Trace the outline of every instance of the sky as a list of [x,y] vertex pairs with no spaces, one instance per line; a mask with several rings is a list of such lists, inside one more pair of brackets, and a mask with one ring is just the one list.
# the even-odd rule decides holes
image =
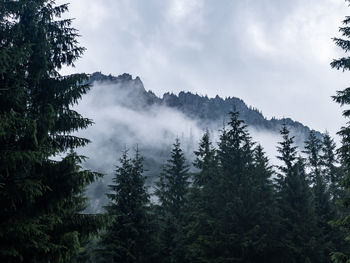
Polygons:
[[[151,90],[160,96],[166,92],[188,91],[212,97],[218,95],[224,97],[232,96],[241,98],[249,105],[259,109],[267,118],[276,117],[290,117],[314,129],[321,131],[327,130],[334,136],[344,122],[339,106],[332,101],[331,97],[335,92],[348,86],[350,81],[350,73],[338,71],[329,67],[332,59],[344,56],[343,51],[332,42],[332,37],[339,36],[338,29],[345,16],[350,14],[350,8],[344,0],[168,0],[71,0],[68,17],[75,18],[73,25],[81,34],[79,41],[87,50],[81,59],[76,62],[75,68],[63,68],[62,75],[80,72],[90,73],[100,71],[105,74],[119,75],[125,72],[141,78],[147,90]],[[57,3],[64,3],[68,1],[60,0]]]

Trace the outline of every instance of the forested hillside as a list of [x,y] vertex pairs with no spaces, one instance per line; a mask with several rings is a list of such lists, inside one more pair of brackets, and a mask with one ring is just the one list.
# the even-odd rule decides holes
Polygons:
[[[343,227],[330,226],[330,222],[347,213],[338,202],[347,194],[341,183],[344,177],[343,168],[338,160],[333,139],[327,133],[321,140],[311,130],[302,150],[297,147],[287,127],[283,125],[280,131],[279,142],[276,146],[280,165],[272,166],[261,145],[254,142],[244,121],[240,119],[238,111],[229,112],[227,126],[221,130],[217,147],[212,143],[209,131],[205,132],[200,139],[194,152],[194,170],[190,171],[191,164],[182,150],[181,141],[177,138],[169,151],[168,160],[164,161],[162,170],[154,173],[154,187],[146,187],[142,154],[137,148],[135,152],[125,150],[117,166],[107,194],[109,201],[105,212],[116,217],[116,221],[103,232],[100,238],[93,240],[86,248],[80,257],[85,260],[89,258],[93,262],[119,262],[120,258],[135,262],[308,262],[331,262],[331,254],[338,255],[350,252],[345,240],[345,232]],[[147,241],[146,253],[144,246]]]
[[[308,137],[310,132],[309,128],[289,118],[283,119],[266,119],[260,111],[246,105],[243,100],[233,97],[223,99],[218,96],[211,98],[181,91],[178,95],[167,93],[160,97],[156,96],[152,91],[147,91],[139,77],[134,78],[130,75],[125,73],[117,77],[96,72],[88,76],[91,89],[78,107],[78,111],[93,119],[96,125],[90,128],[88,133],[82,134],[93,141],[81,153],[88,157],[85,166],[93,170],[97,170],[105,174],[104,178],[93,184],[88,190],[89,200],[88,212],[103,212],[102,208],[108,201],[105,194],[108,190],[107,185],[111,183],[113,173],[112,168],[115,162],[121,155],[123,150],[138,147],[144,156],[145,174],[147,187],[153,188],[164,162],[168,159],[172,143],[178,137],[182,142],[184,154],[188,160],[191,172],[196,168],[191,164],[195,157],[193,153],[196,149],[197,144],[205,130],[209,130],[214,146],[218,142],[220,131],[227,122],[229,112],[235,110],[239,112],[240,118],[246,122],[250,131],[257,141],[264,147],[268,147],[268,154],[274,164],[278,164],[277,153],[275,146],[278,142],[279,132],[283,125],[286,125],[295,139],[295,144],[303,150],[305,141]],[[318,139],[322,139],[322,133],[313,131]],[[101,158],[101,152],[105,157]]]

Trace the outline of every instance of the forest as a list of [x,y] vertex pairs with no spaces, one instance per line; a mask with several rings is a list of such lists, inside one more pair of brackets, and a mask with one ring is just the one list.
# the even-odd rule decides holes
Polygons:
[[[334,92],[333,101],[344,107],[343,116],[347,121],[343,127],[339,127],[340,145],[327,132],[320,136],[311,130],[303,148],[297,147],[286,122],[281,125],[279,142],[277,148],[279,164],[273,166],[262,145],[255,142],[235,105],[221,129],[218,141],[213,141],[209,131],[204,131],[194,153],[195,159],[192,165],[185,157],[180,137],[174,141],[169,156],[152,189],[147,188],[142,149],[125,148],[120,161],[116,160],[114,176],[106,194],[109,202],[102,213],[86,214],[87,201],[86,188],[104,176],[100,171],[92,171],[83,167],[86,157],[77,153],[77,149],[84,147],[91,141],[76,135],[77,131],[87,129],[94,124],[93,120],[83,116],[73,108],[91,88],[88,74],[60,75],[60,69],[72,66],[86,51],[78,42],[79,32],[72,27],[72,19],[62,17],[68,12],[68,4],[56,4],[54,0],[0,0],[0,257],[0,262],[67,263],[90,262],[160,263],[215,262],[270,262],[303,263],[325,262],[350,263],[350,125],[349,119],[350,87]],[[340,30],[343,38],[334,38],[334,43],[346,53],[350,50],[350,17],[346,17]],[[346,56],[331,61],[331,68],[346,71],[350,69],[350,58]]]

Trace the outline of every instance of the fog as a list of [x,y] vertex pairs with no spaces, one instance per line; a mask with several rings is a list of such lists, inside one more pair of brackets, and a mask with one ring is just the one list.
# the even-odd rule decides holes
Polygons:
[[[128,150],[131,157],[137,147],[145,158],[145,167],[148,187],[151,187],[159,174],[162,165],[169,157],[172,145],[177,137],[179,138],[189,166],[194,158],[193,151],[197,149],[198,143],[203,134],[205,129],[209,129],[214,145],[217,144],[222,126],[223,120],[203,125],[199,120],[191,119],[175,109],[162,105],[146,105],[142,99],[143,88],[133,82],[118,84],[111,82],[94,82],[92,88],[75,108],[82,115],[93,120],[95,124],[85,130],[80,131],[77,135],[90,139],[91,143],[86,147],[78,149],[78,153],[89,157],[83,167],[105,174],[104,178],[89,187],[88,192],[90,203],[88,210],[95,212],[100,212],[107,201],[105,195],[108,190],[107,185],[111,183],[116,165],[123,151]],[[262,145],[270,158],[272,165],[277,163],[276,145],[280,138],[279,134],[260,130],[249,126],[249,131],[254,141]]]

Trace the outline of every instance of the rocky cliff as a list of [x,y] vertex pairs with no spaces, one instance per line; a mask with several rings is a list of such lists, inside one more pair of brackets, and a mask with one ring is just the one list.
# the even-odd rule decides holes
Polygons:
[[[139,77],[134,78],[130,75],[125,73],[116,77],[111,75],[104,75],[98,71],[90,75],[90,84],[102,83],[115,86],[116,92],[125,89],[129,89],[129,99],[126,106],[134,109],[141,110],[152,105],[164,105],[174,109],[178,110],[190,118],[199,120],[203,128],[219,126],[223,124],[227,118],[229,112],[235,109],[240,112],[240,117],[244,120],[249,127],[278,133],[284,123],[286,124],[296,138],[296,143],[301,146],[310,132],[310,128],[297,121],[287,118],[278,119],[274,118],[269,119],[265,118],[261,111],[253,107],[247,105],[242,99],[234,97],[222,98],[217,95],[215,98],[211,98],[183,91],[177,95],[172,93],[165,93],[162,97],[158,97],[151,91],[146,91],[142,82]],[[320,139],[323,135],[317,131],[315,131]]]

